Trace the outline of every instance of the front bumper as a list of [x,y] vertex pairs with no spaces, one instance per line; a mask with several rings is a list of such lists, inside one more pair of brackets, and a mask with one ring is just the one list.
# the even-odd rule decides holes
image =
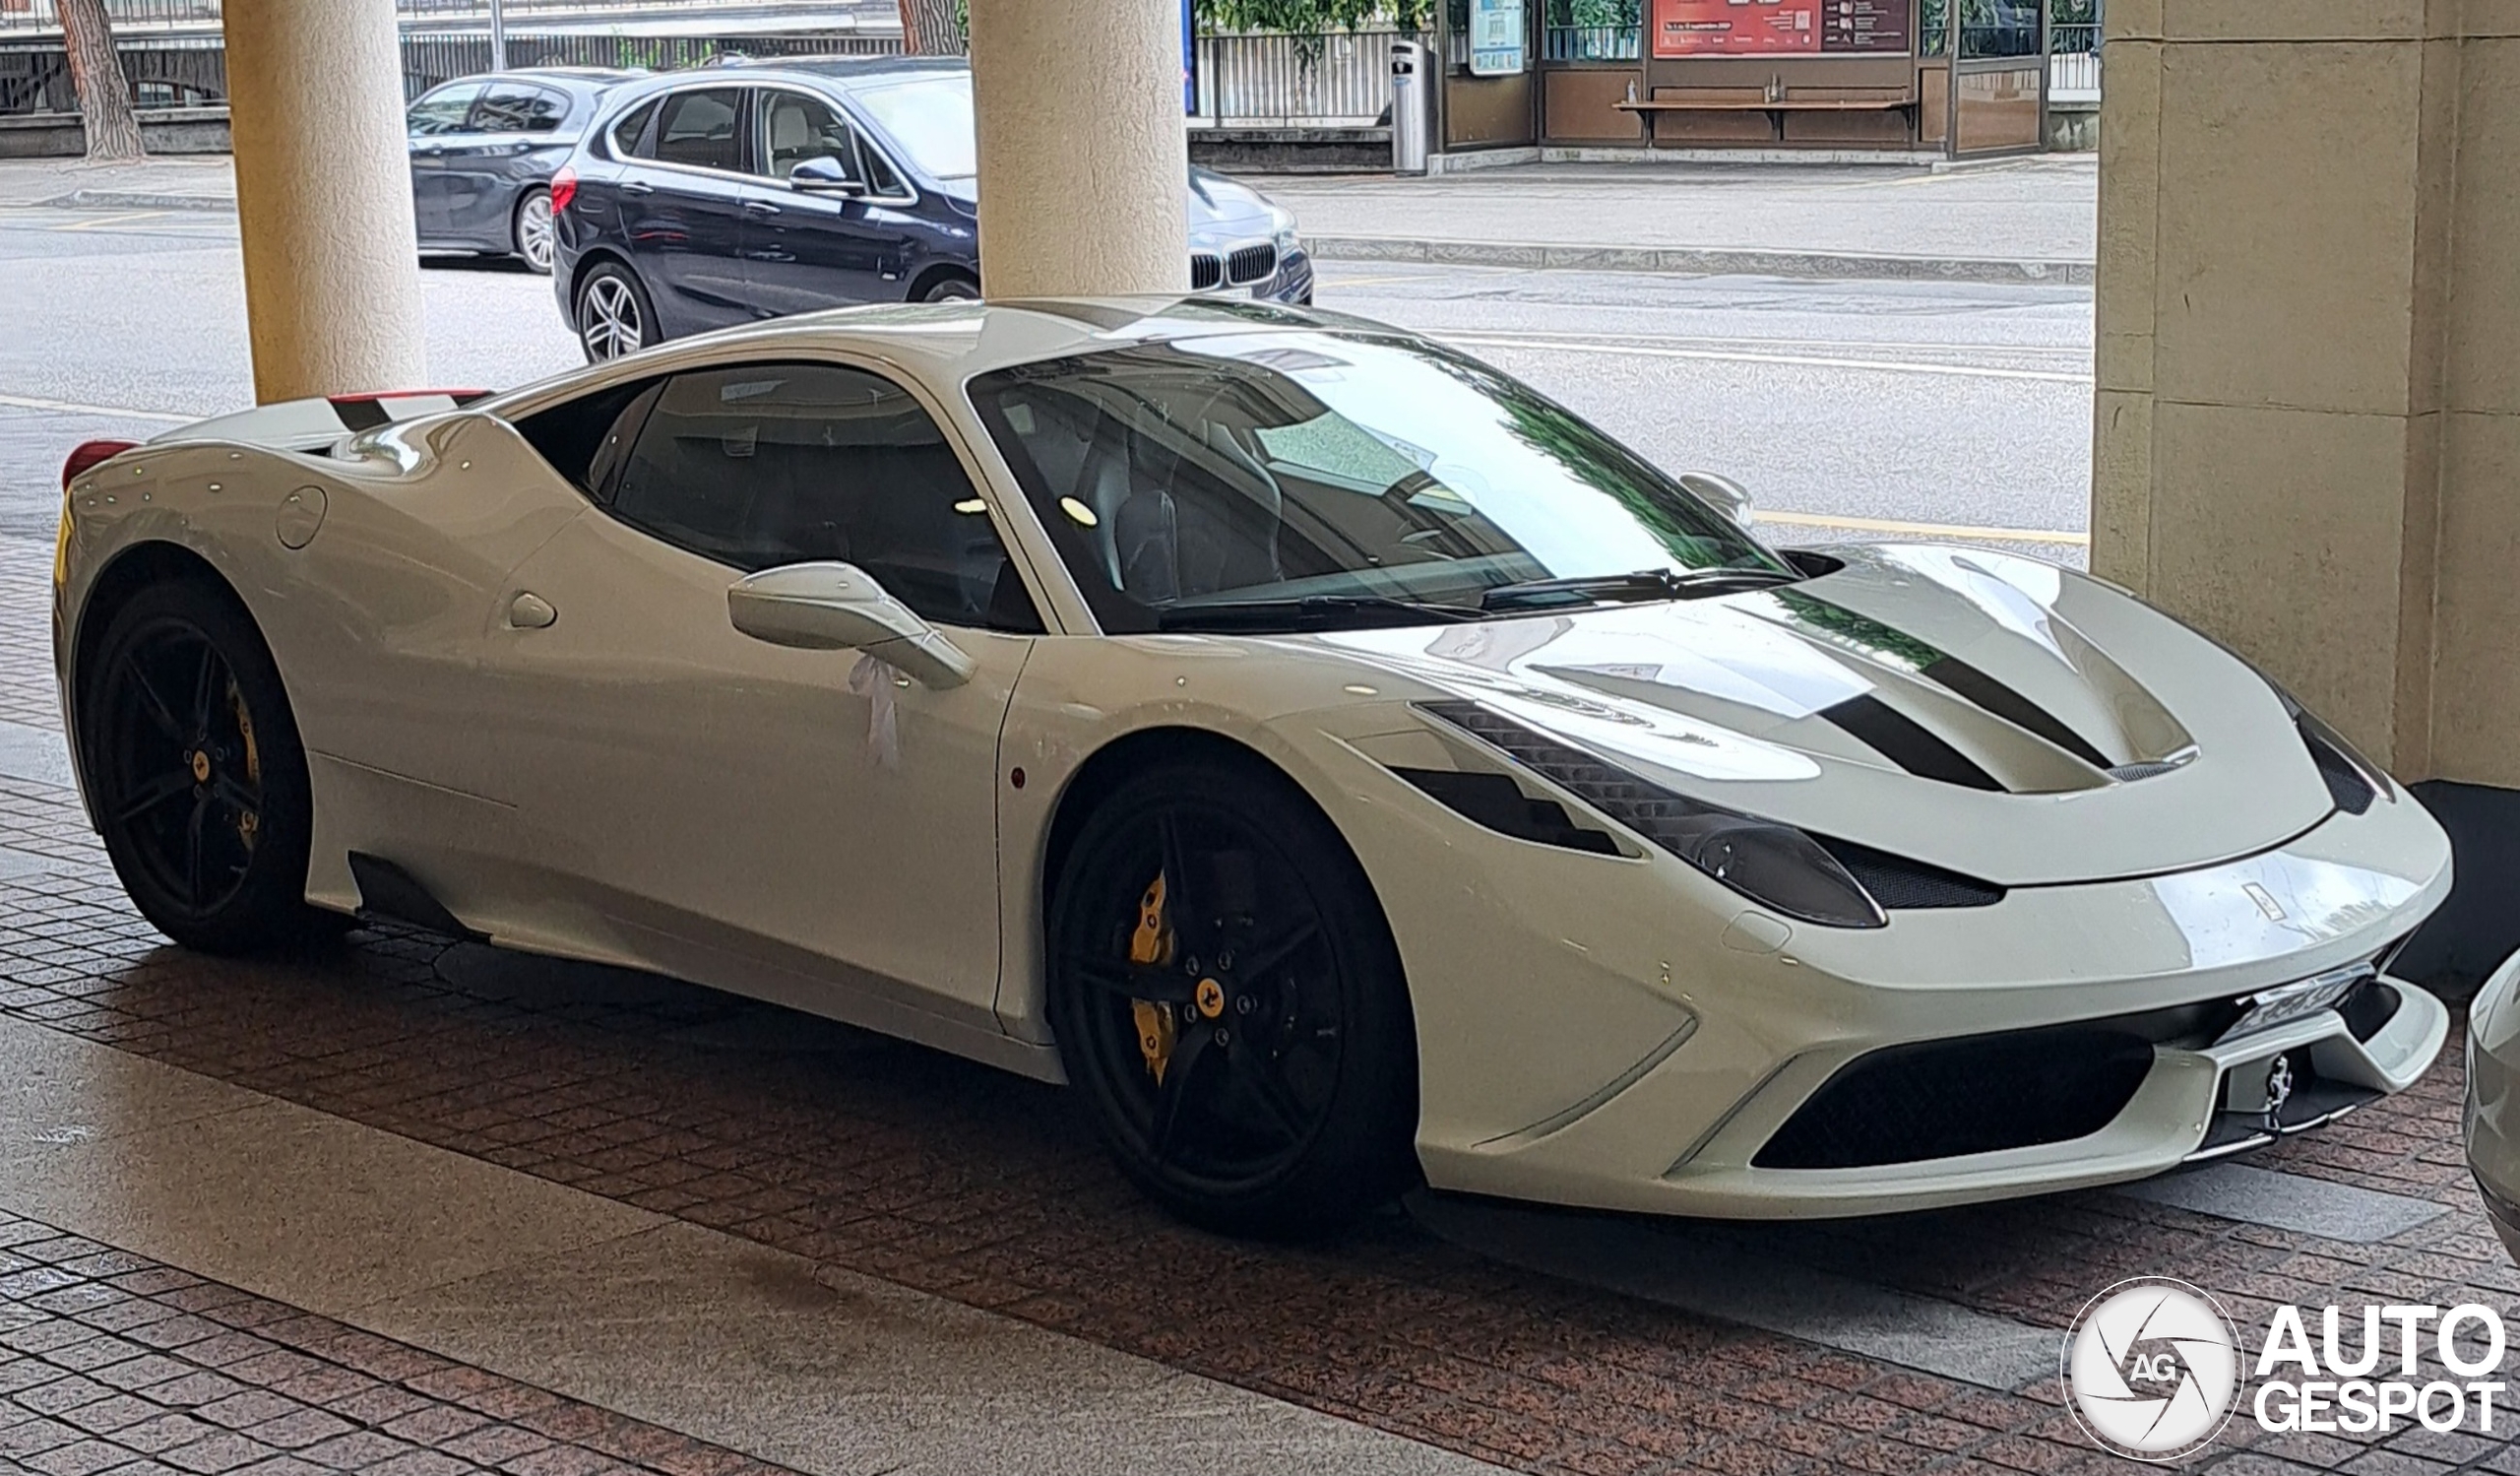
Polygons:
[[[1995,906],[1894,913],[1889,928],[1862,931],[1787,925],[1732,900],[1721,937],[1690,946],[1666,923],[1635,935],[1570,937],[1597,963],[1623,954],[1659,959],[1659,978],[1622,968],[1630,993],[1585,992],[1606,1001],[1660,996],[1666,1011],[1622,1033],[1632,1066],[1558,1086],[1559,1111],[1515,1110],[1525,1126],[1478,1110],[1544,1051],[1539,1029],[1519,1031],[1509,1051],[1457,1081],[1437,999],[1417,991],[1422,1048],[1420,1157],[1430,1184],[1442,1188],[1627,1211],[1744,1218],[1831,1217],[1904,1211],[2131,1181],[2307,1128],[2415,1082],[2447,1040],[2448,1011],[2426,992],[2395,977],[2372,980],[2375,997],[2347,1000],[2234,1035],[2246,1000],[2381,957],[2437,907],[2451,880],[2446,838],[2403,796],[2359,817],[2341,815],[2274,851],[2169,876],[2016,890]],[[2024,1039],[2036,1047],[2132,1030],[2145,1035],[2115,1096],[2068,1136],[1984,1148],[1966,1143],[1911,1157],[1770,1152],[1800,1112],[1858,1062],[1963,1043]],[[1481,961],[1452,949],[1454,978],[1521,966],[1520,995],[1553,993],[1570,1009],[1580,984],[1560,943],[1553,992],[1535,985],[1544,958],[1508,959],[1491,932]],[[1694,873],[1662,867],[1666,901],[1648,911],[1642,891],[1618,911],[1630,918],[1684,920],[1670,893],[1698,887]],[[1448,944],[1404,925],[1402,943],[1414,980]],[[2271,1123],[2266,1114],[2269,1073],[2280,1059],[2295,1089]],[[1533,904],[1553,921],[1578,914],[1583,903],[1573,894]],[[1606,862],[1590,868],[1595,905],[1620,880]]]
[[2493,972],[2471,1005],[2466,1046],[2467,1081],[2463,1127],[2467,1158],[2488,1214],[2515,1260],[2520,1260],[2520,953],[2516,953]]

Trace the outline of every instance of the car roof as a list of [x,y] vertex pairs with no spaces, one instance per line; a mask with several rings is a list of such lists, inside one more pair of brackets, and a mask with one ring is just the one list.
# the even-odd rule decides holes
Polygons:
[[725,69],[739,68],[750,74],[792,74],[798,77],[860,87],[931,76],[969,75],[969,60],[960,57],[907,56],[892,54],[860,55],[837,55],[744,58],[724,62]]
[[572,372],[485,401],[478,409],[504,418],[527,415],[596,386],[728,361],[763,361],[821,349],[852,353],[895,363],[940,389],[981,373],[1102,350],[1224,335],[1303,331],[1364,332],[1386,337],[1402,331],[1351,315],[1243,299],[1194,295],[1150,294],[865,305],[807,313],[669,343],[630,358]]

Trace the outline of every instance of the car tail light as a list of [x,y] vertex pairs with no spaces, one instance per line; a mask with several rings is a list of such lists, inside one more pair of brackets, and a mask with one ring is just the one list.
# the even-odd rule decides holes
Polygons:
[[578,190],[579,180],[573,168],[563,166],[553,177],[549,186],[550,206],[555,215],[567,209]]
[[63,466],[61,480],[63,489],[66,495],[72,481],[88,471],[121,453],[134,448],[138,443],[124,440],[98,439],[81,443],[67,457]]

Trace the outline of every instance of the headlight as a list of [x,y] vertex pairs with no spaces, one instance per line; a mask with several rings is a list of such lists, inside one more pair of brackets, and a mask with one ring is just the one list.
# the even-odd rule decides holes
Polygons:
[[1282,259],[1299,249],[1300,239],[1293,217],[1282,209],[1273,210],[1273,243],[1278,254]]
[[1838,860],[1806,834],[1791,826],[1733,811],[1674,793],[1476,704],[1445,701],[1418,704],[1418,710],[1480,739],[1742,895],[1785,915],[1819,925],[1847,928],[1886,927],[1886,914]]

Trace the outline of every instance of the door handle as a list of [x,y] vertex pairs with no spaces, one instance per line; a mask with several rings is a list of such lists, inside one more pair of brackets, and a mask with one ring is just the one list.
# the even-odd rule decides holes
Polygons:
[[634,180],[620,185],[620,193],[629,196],[646,196],[655,193],[654,186]]
[[743,209],[748,213],[765,217],[775,217],[782,213],[781,208],[766,201],[751,200],[744,202]]
[[508,623],[514,629],[540,629],[549,627],[555,623],[558,611],[550,604],[532,592],[520,592],[512,600],[508,610]]

